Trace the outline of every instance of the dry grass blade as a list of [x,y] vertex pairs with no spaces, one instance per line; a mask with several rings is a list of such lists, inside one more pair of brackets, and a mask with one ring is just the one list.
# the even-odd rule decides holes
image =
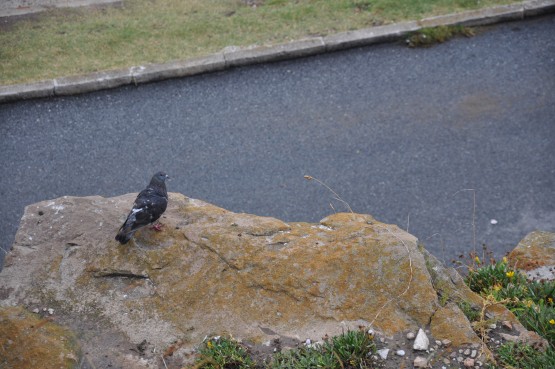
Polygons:
[[[304,178],[309,181],[313,180],[317,182],[323,186],[331,192],[334,196],[333,198],[338,201],[339,201],[345,205],[349,211],[349,212],[354,213],[352,209],[348,203],[344,200],[332,189],[325,183],[317,178],[314,177],[309,175],[305,175]],[[330,205],[335,212],[335,209],[331,203]]]

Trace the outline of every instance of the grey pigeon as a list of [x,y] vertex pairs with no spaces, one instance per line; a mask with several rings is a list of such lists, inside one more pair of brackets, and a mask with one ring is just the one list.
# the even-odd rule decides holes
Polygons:
[[120,228],[115,238],[118,241],[122,244],[126,244],[132,237],[135,232],[140,228],[148,225],[158,220],[167,208],[168,197],[165,182],[165,180],[169,178],[165,172],[157,172],[152,178],[148,186],[142,191],[138,195],[126,220]]

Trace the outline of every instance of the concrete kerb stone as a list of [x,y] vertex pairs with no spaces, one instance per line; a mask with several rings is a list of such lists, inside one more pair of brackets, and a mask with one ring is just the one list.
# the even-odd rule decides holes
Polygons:
[[410,32],[416,31],[421,28],[416,21],[408,21],[410,22],[405,22],[382,26],[359,30],[344,32],[324,37],[323,40],[327,51],[332,51],[355,47],[364,46],[372,44],[394,40]]
[[226,68],[226,64],[223,53],[218,53],[209,56],[181,61],[175,61],[167,63],[132,67],[131,72],[132,82],[136,84],[157,81],[165,79],[183,77],[222,70]]
[[54,80],[54,95],[71,95],[118,87],[123,85],[130,84],[132,80],[129,69],[119,69],[121,70],[116,70],[101,72],[97,72],[81,76],[74,76],[58,78]]
[[267,46],[250,47],[246,48],[229,47],[225,48],[223,52],[227,67],[233,67],[257,63],[261,63],[301,57],[313,55],[324,52],[326,49],[324,41],[320,36],[313,38],[309,38],[282,44]]
[[35,98],[83,93],[134,83],[143,83],[171,78],[182,77],[218,71],[228,68],[313,55],[324,52],[362,46],[395,40],[421,28],[456,25],[476,26],[492,24],[504,21],[521,19],[555,11],[555,0],[530,0],[516,4],[495,6],[489,8],[427,18],[416,21],[411,21],[340,33],[323,37],[310,38],[272,46],[259,46],[244,48],[229,47],[218,53],[204,57],[182,61],[131,67],[127,69],[94,73],[82,76],[66,77],[34,83],[0,86],[0,103]]
[[530,17],[539,15],[555,11],[555,0],[532,0],[524,3],[524,17]]
[[34,83],[23,84],[3,86],[0,86],[0,103],[28,99],[38,98],[49,97],[54,95],[54,80],[47,80]]

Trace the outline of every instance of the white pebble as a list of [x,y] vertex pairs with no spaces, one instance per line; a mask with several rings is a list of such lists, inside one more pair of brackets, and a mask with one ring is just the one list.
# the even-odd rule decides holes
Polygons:
[[495,219],[491,219],[490,222],[492,225],[495,225],[499,222]]
[[422,329],[419,329],[418,333],[414,342],[413,349],[415,350],[419,350],[423,351],[428,350],[429,346],[429,340],[425,333]]
[[378,355],[380,356],[382,360],[386,360],[389,352],[389,349],[385,348],[377,351]]
[[407,332],[406,338],[410,340],[414,339],[416,336],[414,332],[409,332],[408,334]]
[[50,308],[49,307],[48,312],[50,315],[53,315],[54,311],[54,309]]
[[34,308],[32,312],[38,314],[40,310],[37,308],[35,308],[35,310]]
[[405,355],[405,351],[403,350],[398,350],[394,353],[398,356],[402,356],[401,357]]

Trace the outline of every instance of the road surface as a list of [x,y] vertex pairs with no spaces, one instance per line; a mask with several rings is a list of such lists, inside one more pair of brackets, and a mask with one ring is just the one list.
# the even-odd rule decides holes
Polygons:
[[322,180],[357,212],[372,214],[377,220],[394,223],[416,235],[437,256],[447,261],[485,243],[498,257],[513,248],[527,233],[535,229],[555,230],[555,19],[554,15],[496,26],[471,38],[461,38],[426,49],[409,49],[401,43],[372,46],[290,61],[240,68],[223,72],[74,96],[28,101],[0,105],[0,155],[3,160],[0,173],[2,248],[10,247],[25,205],[65,195],[83,196],[92,195],[112,196],[141,190],[155,171],[164,170],[173,177],[168,189],[235,211],[275,217],[288,221],[317,221],[332,212],[346,210],[323,185],[303,179],[306,174]]

